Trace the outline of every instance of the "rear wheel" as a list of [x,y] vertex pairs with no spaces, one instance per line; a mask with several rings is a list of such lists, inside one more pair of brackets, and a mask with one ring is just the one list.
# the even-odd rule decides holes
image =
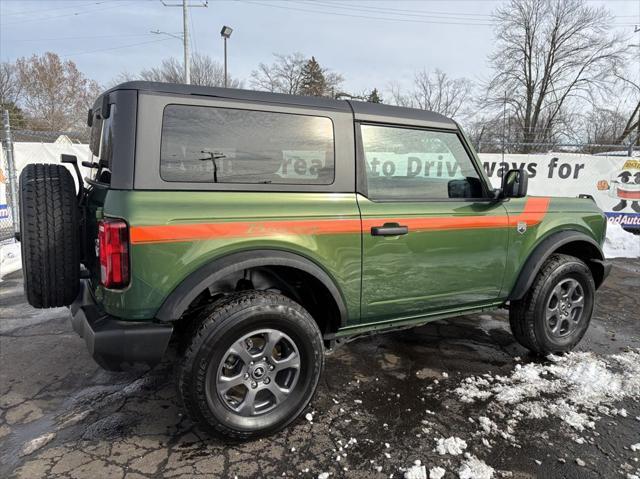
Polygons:
[[510,323],[513,334],[520,344],[538,354],[559,353],[573,349],[583,337],[589,325],[594,306],[595,284],[590,270],[584,262],[572,256],[557,254],[550,257],[542,267],[528,292],[523,299],[512,302],[510,309]]
[[24,279],[24,287],[28,302],[36,308],[46,308],[70,305],[78,294],[80,266],[79,251],[79,214],[74,181],[69,171],[63,165],[49,164],[28,164],[22,171],[20,178],[20,234]]
[[178,374],[179,395],[192,419],[214,433],[237,439],[245,439],[273,433],[283,428],[298,417],[308,404],[316,389],[323,366],[323,347],[321,334],[314,320],[303,307],[282,295],[269,292],[250,291],[237,294],[215,304],[211,310],[205,312],[201,323],[184,355]]

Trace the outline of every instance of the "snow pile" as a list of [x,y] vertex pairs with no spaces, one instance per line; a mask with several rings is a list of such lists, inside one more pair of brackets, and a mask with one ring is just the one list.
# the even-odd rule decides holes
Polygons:
[[635,258],[640,257],[640,236],[637,236],[623,229],[623,227],[616,223],[609,222],[607,226],[606,236],[603,248],[604,254],[606,258],[623,257]]
[[441,438],[437,439],[436,451],[441,455],[449,454],[452,455],[457,455],[462,454],[467,447],[467,443],[463,440],[457,437],[450,437],[445,439]]
[[429,470],[429,479],[442,479],[447,471],[444,468],[440,467],[434,467]]
[[422,465],[420,460],[415,460],[414,465],[407,469],[404,475],[404,479],[427,479],[426,466]]
[[491,479],[494,473],[494,469],[478,458],[468,453],[465,454],[466,459],[462,464],[458,471],[459,479]]
[[20,243],[14,243],[6,244],[0,246],[0,280],[6,275],[22,268]]
[[[631,350],[620,354],[600,357],[588,352],[569,353],[561,357],[551,355],[547,364],[530,363],[522,366],[518,363],[510,377],[485,375],[466,378],[453,392],[464,402],[489,401],[488,411],[511,418],[506,422],[512,427],[522,418],[557,417],[578,431],[594,427],[597,413],[614,413],[606,405],[625,398],[640,396],[640,350]],[[497,433],[488,417],[478,422],[485,433]]]

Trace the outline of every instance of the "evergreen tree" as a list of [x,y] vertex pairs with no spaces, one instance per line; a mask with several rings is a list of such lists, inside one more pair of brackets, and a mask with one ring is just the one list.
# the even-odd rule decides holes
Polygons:
[[27,125],[27,121],[21,108],[17,106],[14,102],[9,101],[4,103],[0,102],[0,114],[6,109],[9,113],[10,124],[12,129],[24,129]]
[[313,96],[322,96],[326,95],[327,86],[325,77],[322,68],[313,56],[305,64],[302,70],[302,78],[300,92],[302,95]]
[[366,99],[367,102],[376,103],[383,103],[382,97],[381,97],[377,88],[374,88],[369,94]]

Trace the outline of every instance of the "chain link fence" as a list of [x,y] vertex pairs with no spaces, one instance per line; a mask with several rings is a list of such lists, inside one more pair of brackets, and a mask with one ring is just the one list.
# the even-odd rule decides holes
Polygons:
[[[24,150],[22,158],[17,158],[14,144],[23,145],[27,144],[34,145],[53,145],[58,143],[64,151],[68,147],[70,153],[76,153],[74,147],[81,145],[87,145],[89,140],[88,131],[42,131],[11,128],[9,114],[6,110],[2,112],[2,123],[0,131],[0,138],[2,145],[0,152],[0,245],[13,242],[16,234],[19,230],[19,206],[18,183],[20,165],[27,161],[32,161],[27,154],[25,161]],[[50,150],[49,158],[38,157],[35,161],[58,161],[59,151]],[[53,154],[57,155],[54,159]]]
[[14,155],[9,116],[6,110],[2,112],[2,121],[3,125],[2,134],[2,151],[0,165],[0,244],[4,244],[13,241],[15,234],[19,229],[18,200],[18,182],[16,166],[14,159]]
[[480,144],[474,144],[474,146],[479,153],[504,153],[505,155],[514,154],[526,154],[565,153],[602,156],[636,156],[640,154],[640,145],[580,143],[543,143],[499,142],[480,142]]

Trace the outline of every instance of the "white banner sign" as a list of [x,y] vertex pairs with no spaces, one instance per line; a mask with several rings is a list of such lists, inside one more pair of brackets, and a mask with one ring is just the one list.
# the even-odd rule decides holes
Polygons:
[[533,195],[570,197],[585,194],[591,195],[599,207],[604,211],[610,222],[618,223],[627,229],[640,229],[640,157],[599,156],[560,153],[547,154],[504,154],[504,160],[502,154],[479,154],[486,172],[495,187],[500,187],[502,171],[523,168],[529,173],[529,194]]

